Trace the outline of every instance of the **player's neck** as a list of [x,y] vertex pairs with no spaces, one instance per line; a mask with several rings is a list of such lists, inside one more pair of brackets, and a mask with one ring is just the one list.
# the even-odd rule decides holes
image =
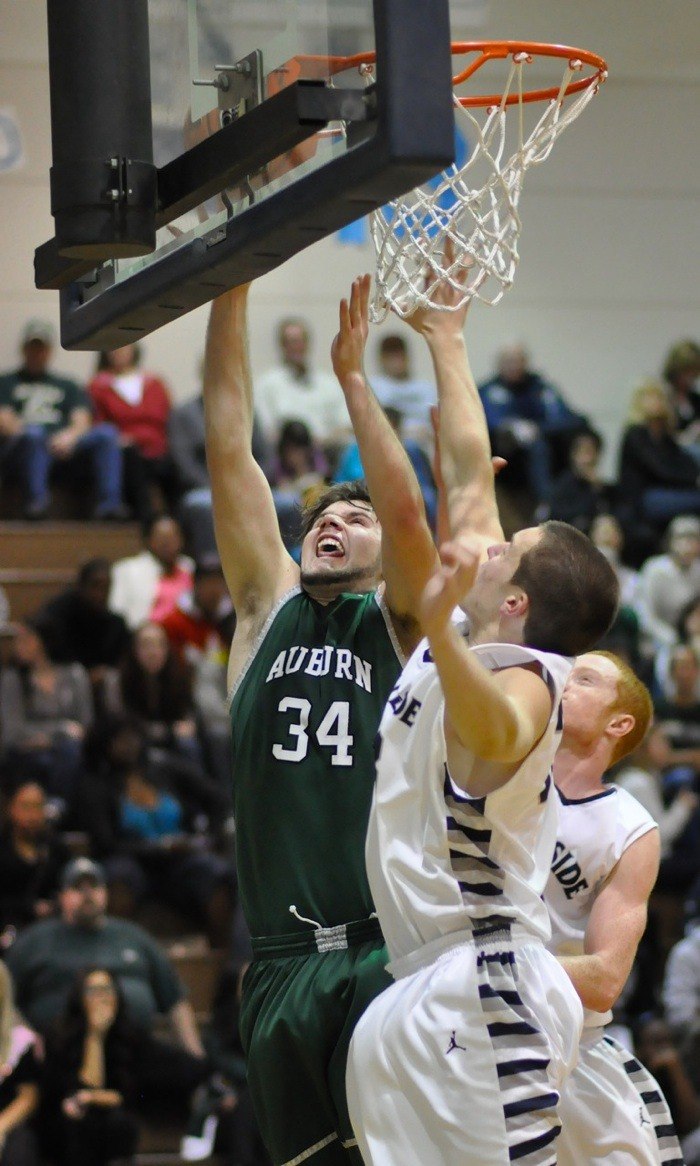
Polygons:
[[375,590],[377,586],[376,580],[365,583],[361,581],[354,583],[350,581],[338,580],[339,581],[319,582],[312,581],[308,582],[302,581],[302,587],[306,594],[316,602],[322,605],[329,605],[342,594],[365,594]]
[[505,642],[499,618],[497,617],[491,620],[479,620],[478,616],[469,613],[470,624],[469,625],[469,644],[472,646],[483,644],[491,643]]
[[611,764],[609,744],[599,741],[593,744],[570,743],[563,741],[556,753],[552,770],[555,783],[565,796],[575,798],[591,796],[604,790],[603,776]]

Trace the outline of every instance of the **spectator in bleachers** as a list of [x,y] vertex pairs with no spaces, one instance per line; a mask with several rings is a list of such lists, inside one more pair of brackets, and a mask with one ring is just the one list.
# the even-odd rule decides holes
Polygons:
[[636,389],[633,395],[620,450],[618,484],[618,502],[620,516],[626,528],[640,522],[649,525],[652,538],[666,527],[669,520],[680,513],[700,514],[700,472],[696,459],[678,443],[675,434],[675,416],[667,394],[659,382],[646,381]]
[[[76,858],[63,871],[59,916],[32,924],[22,932],[7,953],[6,962],[14,980],[17,1006],[33,1027],[44,1036],[63,1013],[75,975],[89,965],[109,966],[122,990],[133,1021],[151,1032],[156,1016],[167,1015],[179,1045],[197,1064],[189,1065],[192,1087],[205,1077],[204,1053],[194,1013],[170,961],[157,942],[136,924],[106,915],[107,893],[103,868],[87,858]],[[167,1055],[161,1059],[167,1074]],[[165,1052],[172,1053],[174,1048],[168,1043]]]
[[0,375],[0,469],[3,475],[18,481],[22,487],[26,517],[32,519],[44,518],[50,505],[49,479],[53,466],[62,464],[72,479],[84,474],[86,464],[90,467],[95,493],[94,517],[101,519],[122,517],[122,456],[116,429],[110,424],[92,424],[89,399],[83,389],[71,379],[52,373],[49,368],[54,342],[53,326],[41,320],[31,320],[24,329],[21,340],[22,364],[17,370]]
[[700,1099],[686,1071],[678,1048],[668,1025],[662,1018],[647,1014],[635,1027],[635,1053],[656,1079],[668,1103],[676,1130],[681,1142],[685,1166],[700,1166]]
[[181,528],[175,519],[164,515],[152,520],[145,528],[145,547],[139,554],[119,560],[112,566],[112,583],[108,603],[111,610],[121,615],[130,629],[134,630],[146,620],[161,620],[174,608],[180,595],[192,588],[193,561],[182,554],[183,541]]
[[679,643],[671,649],[668,656],[668,671],[665,680],[663,695],[655,700],[656,721],[661,724],[672,745],[677,748],[698,747],[700,756],[700,663],[695,648],[690,644]]
[[221,791],[185,763],[174,763],[159,752],[149,750],[141,726],[130,719],[114,717],[102,723],[91,736],[86,749],[88,773],[81,800],[81,823],[88,836],[91,853],[101,860],[106,874],[112,913],[130,919],[144,901],[162,901],[205,929],[214,946],[222,946],[228,938],[235,888],[235,874],[228,860],[219,854],[217,841],[226,807]]
[[229,791],[231,770],[231,730],[227,699],[226,671],[229,651],[235,625],[235,615],[218,557],[209,557],[198,562],[195,568],[192,593],[184,593],[173,611],[161,621],[172,647],[191,668],[194,709],[206,765],[222,789]]
[[664,362],[663,375],[670,391],[672,404],[674,409],[678,439],[696,458],[700,458],[700,392],[697,387],[700,376],[700,345],[691,340],[684,340],[673,346],[668,353]]
[[700,875],[700,816],[697,771],[687,750],[675,750],[661,726],[656,725],[641,746],[614,777],[614,781],[639,800],[658,824],[662,851],[660,869],[651,902],[656,945],[659,956],[662,960],[682,933],[684,914],[684,901]]
[[674,687],[671,677],[671,659],[677,645],[684,645],[692,648],[696,658],[700,662],[700,591],[681,610],[676,625],[676,639],[673,644],[658,649],[654,659],[654,682],[659,700],[667,699],[673,695]]
[[314,439],[308,426],[300,420],[288,420],[282,426],[274,455],[268,465],[267,476],[271,486],[281,534],[286,547],[291,552],[298,547],[301,537],[301,514],[303,506],[307,504],[325,488],[329,471],[328,463],[320,444]]
[[[10,619],[10,603],[5,591],[0,585],[0,673],[7,664],[11,653],[11,645],[17,629]],[[0,755],[2,751],[2,739],[0,735]]]
[[299,318],[286,318],[278,324],[277,337],[282,363],[259,376],[255,382],[255,404],[265,440],[272,446],[276,445],[285,421],[300,420],[306,424],[314,438],[326,448],[335,449],[345,441],[351,432],[350,422],[343,396],[333,375],[313,366],[310,359],[310,332],[307,324]]
[[110,711],[125,711],[138,718],[145,727],[150,743],[183,755],[198,764],[202,761],[194,713],[192,669],[172,648],[165,630],[159,623],[147,622],[138,628],[120,666],[116,691],[109,699]]
[[[700,1036],[700,918],[690,922],[685,937],[670,951],[666,966],[662,994],[665,1016],[676,1038],[695,1047]],[[697,1064],[696,1077],[700,1077],[700,1063]]]
[[75,584],[50,600],[34,614],[32,622],[43,638],[50,658],[56,663],[64,664],[76,662],[82,665],[89,675],[97,705],[100,704],[101,692],[107,669],[113,669],[117,667],[129,644],[131,635],[122,616],[109,610],[108,601],[111,584],[111,565],[106,558],[94,558],[82,564],[78,571]]
[[44,790],[35,781],[19,778],[5,798],[0,839],[0,945],[9,946],[17,932],[29,924],[54,913],[60,882],[60,874],[70,856],[67,845],[55,830],[53,820],[49,813]]
[[232,748],[227,675],[228,653],[217,654],[211,653],[201,657],[194,665],[193,690],[195,712],[203,748],[206,770],[214,778],[225,797],[226,805],[230,809],[233,795],[232,780]]
[[633,607],[639,580],[638,572],[623,562],[623,554],[625,543],[625,535],[617,518],[609,514],[601,514],[593,520],[590,530],[590,538],[614,568],[620,589],[620,604],[626,607]]
[[633,605],[638,583],[638,572],[622,563],[621,556],[624,545],[624,534],[618,520],[610,514],[602,514],[593,519],[589,533],[591,539],[609,561],[616,573],[620,590],[620,605],[612,625],[598,645],[623,657],[636,672],[640,673],[640,636],[639,619]]
[[310,490],[322,488],[325,484],[328,473],[328,463],[319,445],[314,439],[309,428],[304,422],[294,420],[283,423],[276,449],[268,470],[268,478],[273,489],[291,494],[299,500]]
[[195,566],[191,590],[183,592],[172,611],[158,621],[165,631],[171,645],[179,657],[193,667],[202,656],[213,652],[218,656],[229,649],[235,625],[235,615],[224,577],[222,566],[217,556],[209,556],[198,561]]
[[627,757],[622,767],[614,773],[614,783],[624,788],[642,804],[658,825],[663,859],[670,854],[675,843],[697,811],[700,801],[696,792],[688,787],[679,789],[671,805],[665,807],[662,792],[662,770],[669,758],[668,745],[659,728],[655,727],[635,752]]
[[431,408],[438,403],[435,384],[413,376],[411,366],[411,354],[405,338],[399,334],[388,334],[380,339],[377,351],[380,372],[370,378],[371,386],[383,409],[393,408],[401,414],[403,419],[403,431],[406,439],[416,441],[425,449],[430,448],[432,433],[430,415]]
[[88,833],[91,855],[106,861],[115,851],[115,840],[120,827],[120,797],[126,774],[134,769],[143,772],[154,787],[172,791],[182,806],[186,821],[199,833],[205,831],[208,838],[217,837],[230,799],[205,772],[184,758],[149,745],[145,728],[137,718],[120,714],[109,714],[96,723],[86,740],[84,753],[86,774],[80,788],[80,827]]
[[678,642],[692,644],[697,652],[700,653],[700,594],[690,600],[682,610],[679,616],[677,627]]
[[118,1159],[132,1159],[139,1140],[139,1119],[136,1108],[143,1065],[149,1054],[147,1032],[131,1023],[120,986],[108,967],[87,967],[76,975],[63,1012],[49,1032],[42,1076],[41,1139],[47,1151],[60,1166],[106,1166]]
[[[195,560],[217,552],[213,526],[211,492],[206,459],[203,401],[201,392],[197,397],[172,409],[168,421],[168,432],[170,455],[175,469],[180,497],[178,508],[188,551]],[[253,457],[260,466],[265,466],[268,459],[268,452],[257,417],[253,419],[252,447]]]
[[611,485],[601,476],[600,461],[603,445],[601,436],[595,430],[586,430],[579,433],[573,438],[569,451],[569,467],[553,481],[548,504],[537,515],[569,523],[588,534],[596,517],[610,514],[613,510],[613,491]]
[[173,465],[168,452],[167,424],[171,406],[168,388],[160,378],[139,368],[141,350],[137,344],[128,344],[115,350],[99,353],[97,372],[87,385],[96,421],[113,425],[118,432],[124,460],[124,497],[140,522],[147,522],[154,512],[170,508],[174,503],[175,482]]
[[648,558],[641,569],[635,602],[642,631],[648,638],[652,652],[672,646],[677,640],[677,622],[684,607],[700,595],[700,518],[690,515],[679,515],[670,523],[666,536],[667,551]]
[[[231,956],[222,968],[214,999],[211,1021],[204,1038],[214,1066],[219,1070],[228,1088],[220,1102],[215,1102],[211,1110],[219,1120],[214,1149],[227,1166],[270,1166],[270,1160],[265,1150],[253,1110],[248,1087],[245,1059],[240,1032],[240,1016],[243,977],[253,957],[250,937],[241,909],[237,907],[234,918]],[[231,1091],[235,1099],[235,1105],[230,1104]]]
[[30,1121],[38,1106],[40,1069],[37,1053],[36,1035],[18,1014],[14,1005],[12,981],[5,965],[0,962],[0,1166],[39,1166],[38,1144]]
[[93,703],[89,677],[81,664],[55,664],[50,660],[41,636],[29,624],[19,624],[17,628],[11,655],[12,666],[0,673],[0,740],[5,751],[4,765],[8,774],[18,773],[36,778],[51,797],[61,799],[70,810],[74,792],[82,767],[82,741],[93,720]]
[[[388,420],[399,437],[413,467],[423,498],[429,523],[434,531],[437,513],[437,490],[430,462],[424,448],[415,440],[405,437],[403,427],[403,416],[399,410],[393,407],[387,407],[383,410]],[[334,483],[361,480],[365,475],[357,441],[351,441],[342,453],[333,478]]]
[[674,649],[674,654],[681,653],[674,666],[676,688],[671,700],[658,701],[656,727],[650,746],[654,761],[661,771],[663,801],[670,815],[678,805],[697,805],[695,810],[662,861],[657,886],[658,890],[681,896],[691,893],[700,876],[700,812],[697,808],[700,788],[700,721],[698,717],[698,666],[691,649],[687,647]]
[[566,464],[569,446],[575,434],[589,427],[585,418],[571,409],[557,389],[539,373],[530,368],[528,352],[522,344],[513,344],[501,350],[498,356],[496,373],[478,387],[485,413],[493,453],[506,459],[508,464],[501,474],[501,481],[506,485],[523,484],[529,490],[536,505],[549,502],[553,478]]
[[8,597],[3,587],[0,585],[0,628],[5,629],[9,623],[10,617],[10,606]]

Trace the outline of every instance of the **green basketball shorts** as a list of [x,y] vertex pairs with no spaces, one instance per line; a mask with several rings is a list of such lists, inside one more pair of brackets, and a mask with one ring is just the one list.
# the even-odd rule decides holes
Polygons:
[[[347,1166],[363,1161],[357,1149],[348,1114],[345,1091],[345,1075],[348,1046],[357,1021],[371,1001],[393,982],[386,970],[387,954],[375,919],[319,932],[254,940],[255,958],[245,976],[240,1026],[248,1063],[248,1079],[257,1119],[274,1166],[298,1166],[310,1160],[311,1166]],[[316,936],[346,932],[346,946],[317,947]]]

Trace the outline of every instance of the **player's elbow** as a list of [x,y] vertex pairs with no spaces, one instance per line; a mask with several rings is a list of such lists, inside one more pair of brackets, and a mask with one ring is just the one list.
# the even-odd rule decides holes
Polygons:
[[625,972],[602,959],[597,962],[597,973],[586,986],[586,990],[580,993],[582,1001],[585,1007],[600,1013],[606,1013],[614,1007],[624,987],[627,977]]
[[619,996],[623,986],[608,982],[603,984],[597,984],[581,994],[582,1004],[588,1009],[602,1014],[612,1010]]

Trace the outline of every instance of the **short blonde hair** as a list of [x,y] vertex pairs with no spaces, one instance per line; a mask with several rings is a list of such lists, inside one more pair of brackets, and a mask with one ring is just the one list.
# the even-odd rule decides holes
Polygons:
[[632,395],[628,415],[628,421],[632,424],[645,424],[648,419],[648,411],[644,403],[651,397],[663,403],[667,421],[670,430],[675,429],[676,421],[673,407],[667,392],[661,383],[657,380],[649,379],[637,386]]
[[614,664],[618,672],[617,697],[612,711],[630,715],[634,717],[634,724],[630,732],[617,740],[611,760],[611,764],[616,764],[626,756],[636,750],[647,735],[653,718],[653,705],[651,695],[647,687],[625,661],[613,653],[605,650],[594,650],[591,654],[606,658]]

